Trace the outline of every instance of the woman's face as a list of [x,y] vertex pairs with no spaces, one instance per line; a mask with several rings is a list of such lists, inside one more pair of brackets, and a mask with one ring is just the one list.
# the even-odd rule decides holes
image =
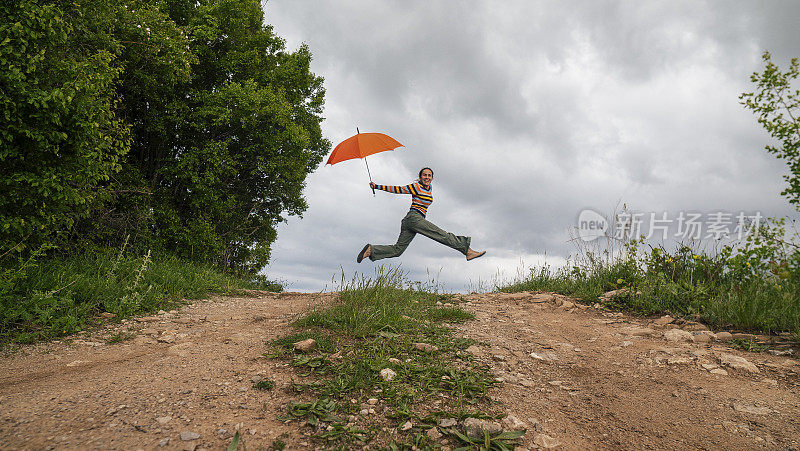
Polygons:
[[433,179],[433,173],[430,169],[427,169],[423,170],[420,177],[423,185],[430,185]]

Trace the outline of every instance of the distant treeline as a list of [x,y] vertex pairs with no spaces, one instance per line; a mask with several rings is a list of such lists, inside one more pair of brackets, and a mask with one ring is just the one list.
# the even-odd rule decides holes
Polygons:
[[331,146],[319,129],[324,98],[323,79],[310,72],[311,54],[305,45],[293,52],[286,51],[284,41],[266,24],[259,0],[172,0],[154,1],[78,0],[16,0],[0,3],[0,253],[0,269],[49,252],[79,252],[86,249],[119,247],[127,239],[130,246],[165,253],[239,274],[253,274],[267,263],[277,223],[308,208],[301,192],[307,175],[315,169]]

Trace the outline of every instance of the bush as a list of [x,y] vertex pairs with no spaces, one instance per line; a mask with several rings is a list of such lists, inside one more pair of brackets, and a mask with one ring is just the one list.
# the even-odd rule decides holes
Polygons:
[[[770,221],[741,242],[725,246],[714,253],[681,244],[672,253],[661,247],[643,250],[644,239],[629,241],[620,253],[606,252],[599,259],[596,252],[583,252],[565,267],[554,269],[546,266],[532,269],[527,277],[501,288],[502,291],[545,290],[573,296],[586,302],[604,302],[607,306],[649,315],[667,312],[704,321],[715,326],[767,332],[793,331],[800,334],[800,247],[796,244],[798,236],[787,238],[784,219]],[[612,298],[600,297],[604,292],[627,287],[627,292]]]
[[0,296],[0,342],[29,342],[71,334],[83,329],[94,321],[97,314],[107,312],[116,314],[118,319],[173,308],[181,304],[184,300],[205,297],[209,292],[230,293],[252,287],[249,280],[223,274],[212,266],[198,264],[165,254],[134,254],[124,246],[121,250],[95,249],[76,255],[54,255],[35,263],[28,261],[10,273],[3,274]]

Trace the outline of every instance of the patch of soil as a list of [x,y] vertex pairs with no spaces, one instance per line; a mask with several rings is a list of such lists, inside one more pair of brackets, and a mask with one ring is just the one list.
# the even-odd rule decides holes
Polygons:
[[[505,405],[507,412],[526,424],[525,448],[557,442],[565,449],[617,449],[621,448],[784,449],[800,446],[800,364],[791,357],[737,351],[713,340],[700,344],[672,333],[679,341],[668,341],[663,334],[677,325],[656,326],[652,321],[565,302],[566,298],[547,293],[494,294],[468,295],[463,307],[476,315],[476,320],[455,326],[461,334],[483,343],[471,348],[478,358],[491,365],[502,382],[490,395]],[[299,378],[287,363],[265,358],[266,341],[295,332],[288,323],[311,307],[332,301],[334,294],[259,293],[254,297],[223,297],[186,306],[180,310],[118,324],[64,341],[26,346],[3,358],[0,373],[0,449],[219,449],[227,446],[238,429],[249,449],[269,448],[277,439],[286,443],[289,450],[313,447],[304,430],[277,420],[288,402],[299,398],[289,390],[291,381]],[[733,368],[724,354],[741,357],[756,366]],[[135,338],[108,345],[103,337],[129,332]],[[275,387],[268,391],[252,388],[259,378],[275,381]]]

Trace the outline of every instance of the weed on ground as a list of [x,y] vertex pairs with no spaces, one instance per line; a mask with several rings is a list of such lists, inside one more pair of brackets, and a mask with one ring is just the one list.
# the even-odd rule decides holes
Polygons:
[[[441,419],[502,418],[502,409],[486,395],[496,383],[488,367],[478,363],[465,349],[475,342],[457,336],[446,324],[471,320],[474,316],[455,305],[458,301],[451,296],[409,287],[398,268],[381,267],[374,278],[358,277],[343,285],[334,305],[318,308],[294,322],[298,333],[270,341],[267,356],[283,360],[295,367],[297,378],[290,388],[300,399],[290,403],[281,419],[297,423],[311,440],[323,447],[347,449],[364,446],[393,449],[440,448],[444,442],[451,446],[472,446],[460,438],[461,431],[438,427]],[[488,438],[494,449],[512,449],[518,435],[508,434]],[[310,338],[316,340],[318,346],[308,353],[294,350],[294,343]],[[426,433],[434,427],[445,436],[436,441]]]

